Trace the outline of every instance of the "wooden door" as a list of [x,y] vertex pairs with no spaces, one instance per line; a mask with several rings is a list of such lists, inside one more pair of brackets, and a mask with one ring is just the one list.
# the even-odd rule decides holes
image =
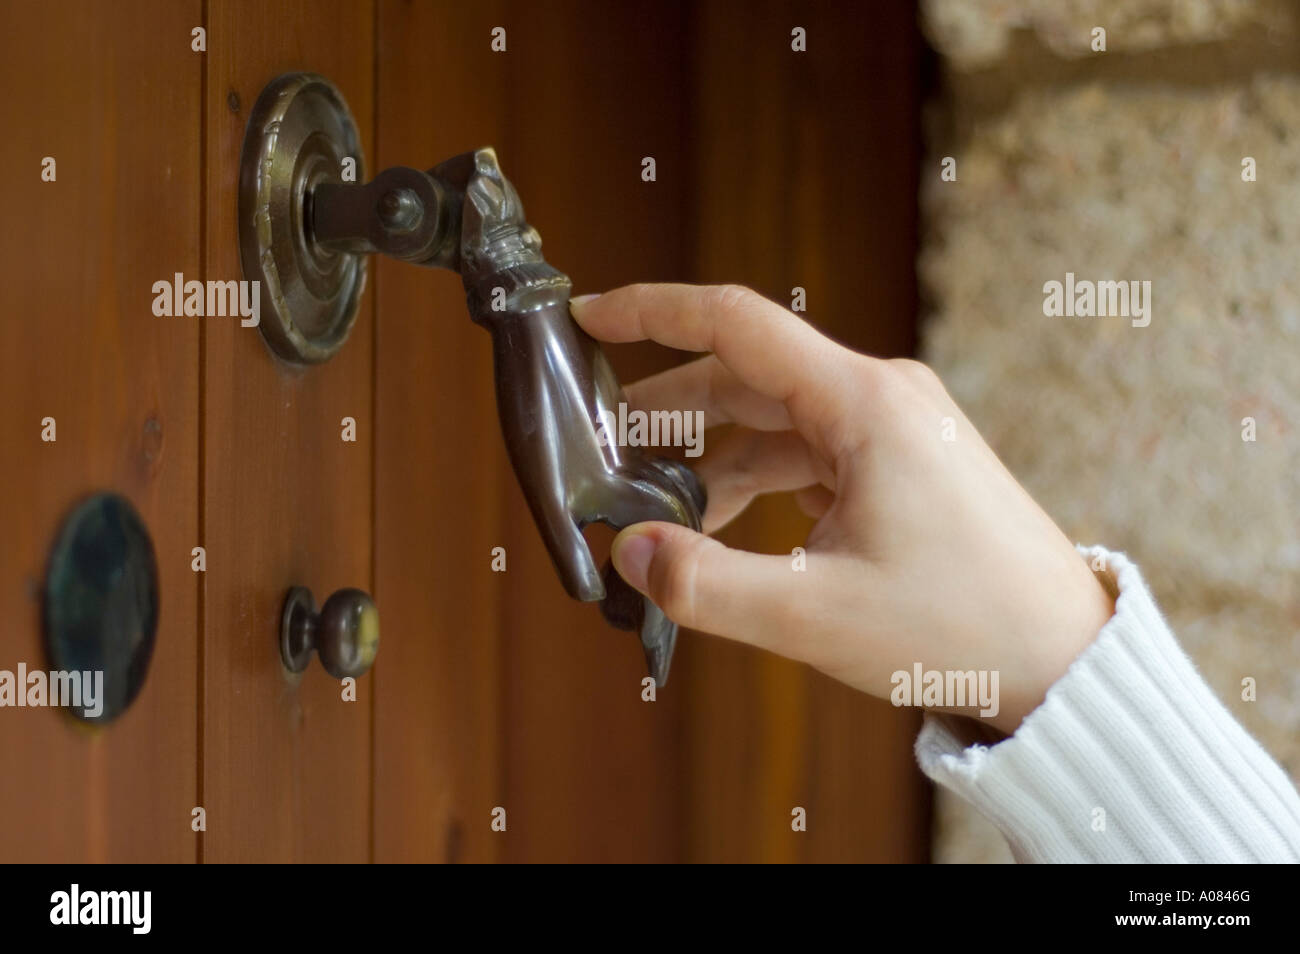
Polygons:
[[[190,51],[190,29],[201,22],[201,2],[179,2],[0,4],[0,85],[6,104],[0,159],[5,217],[0,233],[0,447],[5,457],[0,479],[0,619],[0,669],[45,668],[40,611],[47,556],[58,528],[74,504],[92,492],[108,488],[128,497],[152,531],[162,592],[159,634],[146,686],[129,711],[108,727],[87,730],[54,709],[0,708],[0,861],[186,861],[196,856],[190,813],[199,804],[198,591],[189,553],[199,540],[200,328],[194,321],[158,319],[150,311],[153,281],[201,270],[203,57]],[[54,419],[53,441],[43,440],[46,418]]]
[[[1,710],[0,860],[222,861],[923,860],[929,797],[909,751],[916,720],[789,663],[691,633],[682,635],[673,680],[652,705],[641,701],[638,643],[563,594],[513,479],[498,432],[487,334],[468,321],[456,276],[374,260],[354,332],[335,358],[306,370],[286,366],[237,320],[154,317],[148,291],[156,279],[238,280],[236,170],[250,107],[270,78],[297,69],[324,74],[341,89],[360,128],[368,174],[396,164],[425,167],[478,145],[495,145],[554,261],[584,293],[635,280],[740,281],[787,303],[792,286],[807,288],[811,320],[853,345],[895,355],[912,350],[919,41],[910,9],[863,14],[847,2],[808,13],[792,3],[409,2],[405,0],[137,0],[109,5],[89,1],[0,6],[0,87],[13,107],[0,154],[9,224],[0,234],[3,275],[0,502],[10,539],[0,553],[0,669],[42,661],[39,604],[46,554],[62,516],[81,494],[110,488],[134,501],[158,550],[163,606],[157,648],[144,691],[122,720],[91,734],[51,710]],[[275,643],[285,589],[300,583],[322,598],[346,585],[371,591],[382,616],[381,653],[349,702],[315,661],[300,678],[284,672]],[[808,528],[786,500],[763,501],[727,535],[737,545],[788,551]],[[685,358],[648,345],[610,349],[625,381]],[[808,30],[808,53],[790,50],[791,27]],[[808,832],[790,831],[794,805],[809,810]],[[57,442],[40,440],[44,417],[58,419]],[[40,180],[44,156],[57,158],[57,180]],[[492,571],[492,548],[505,547],[507,571]],[[644,157],[656,158],[656,181],[641,178]],[[356,421],[356,441],[342,441],[342,419]],[[491,829],[495,808],[506,809],[507,831]],[[202,546],[207,568],[191,570],[192,548]]]

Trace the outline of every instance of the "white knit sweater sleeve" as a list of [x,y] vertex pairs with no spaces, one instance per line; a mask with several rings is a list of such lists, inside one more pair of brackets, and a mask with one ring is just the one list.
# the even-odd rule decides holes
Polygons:
[[1284,772],[1220,703],[1175,640],[1136,568],[1124,555],[1081,546],[1084,558],[1104,557],[1108,572],[1098,574],[1117,594],[1115,614],[1014,734],[994,745],[970,744],[976,735],[958,719],[928,714],[915,746],[924,774],[966,799],[1002,831],[1019,862],[1291,862],[1300,861],[1300,797]]

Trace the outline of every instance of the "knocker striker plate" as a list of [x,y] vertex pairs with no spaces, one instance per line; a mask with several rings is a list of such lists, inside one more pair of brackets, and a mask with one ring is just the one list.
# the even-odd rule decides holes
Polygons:
[[261,282],[261,333],[274,352],[287,361],[306,365],[325,361],[343,345],[356,318],[366,274],[365,256],[331,251],[308,239],[309,192],[321,182],[341,182],[344,159],[355,160],[356,182],[364,181],[364,164],[358,131],[341,95],[329,81],[313,74],[288,74],[271,82],[263,91],[251,113],[241,156],[239,196],[239,231],[244,279]]

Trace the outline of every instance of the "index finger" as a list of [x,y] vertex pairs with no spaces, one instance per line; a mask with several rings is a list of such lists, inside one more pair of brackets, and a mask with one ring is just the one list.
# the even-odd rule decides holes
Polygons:
[[576,321],[595,338],[615,343],[648,340],[683,350],[712,353],[747,387],[785,404],[796,427],[813,429],[810,437],[827,437],[827,426],[843,415],[849,405],[842,374],[833,373],[845,350],[792,313],[751,290],[737,285],[699,286],[684,284],[633,284],[616,289],[589,300],[573,300],[571,309]]

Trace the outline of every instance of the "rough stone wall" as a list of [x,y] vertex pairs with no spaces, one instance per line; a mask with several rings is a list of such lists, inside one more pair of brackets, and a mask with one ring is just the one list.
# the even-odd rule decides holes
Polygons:
[[[1111,3],[1071,0],[925,0],[922,24],[941,58],[942,86],[929,118],[930,150],[922,199],[925,233],[919,267],[927,306],[922,353],[1008,466],[1073,539],[1124,550],[1139,563],[1181,640],[1225,703],[1293,775],[1300,779],[1300,74],[1297,5],[1256,0],[1135,0]],[[1128,319],[1045,317],[1043,285],[1069,272],[1079,279],[1151,281],[1150,325],[1136,328]],[[936,821],[936,861],[1010,860],[998,833],[957,800],[940,795]],[[957,181],[940,181],[940,159],[956,158]],[[1106,28],[1107,52],[1089,49],[1094,26]],[[1242,679],[1257,682],[1257,702],[1242,701]],[[1256,182],[1242,181],[1243,156],[1255,159]],[[1253,418],[1256,440],[1243,440],[1245,418]]]
[[1136,52],[1229,39],[1243,29],[1259,26],[1284,33],[1292,20],[1284,3],[1255,0],[927,0],[925,7],[926,23],[932,43],[954,67],[964,70],[995,64],[1007,55],[1015,31],[1028,31],[1056,55],[1068,58],[1092,55],[1091,30],[1099,25],[1108,31],[1108,51]]

